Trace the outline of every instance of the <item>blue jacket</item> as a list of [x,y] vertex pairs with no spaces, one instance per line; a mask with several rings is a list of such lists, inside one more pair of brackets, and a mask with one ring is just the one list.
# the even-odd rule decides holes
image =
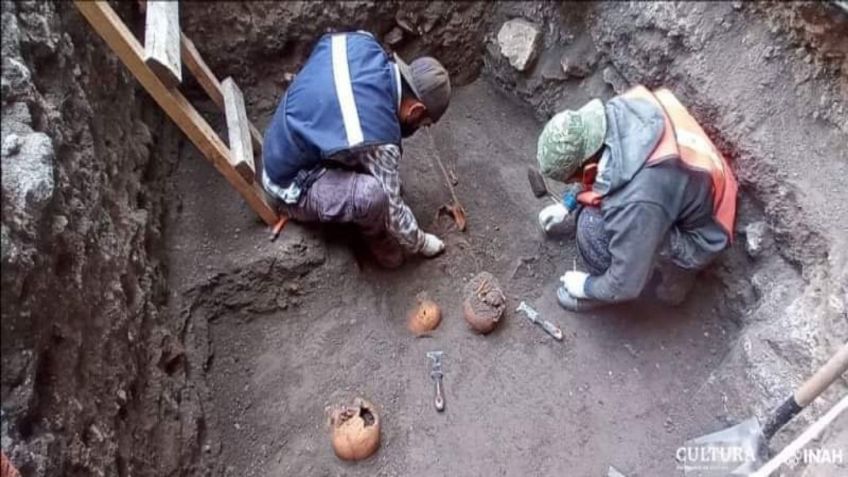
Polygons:
[[286,187],[300,180],[298,172],[315,170],[332,155],[341,151],[381,144],[401,144],[401,132],[398,113],[401,90],[400,75],[395,63],[373,36],[366,32],[325,34],[318,42],[307,61],[284,95],[265,133],[263,148],[263,165],[268,178],[277,186]]

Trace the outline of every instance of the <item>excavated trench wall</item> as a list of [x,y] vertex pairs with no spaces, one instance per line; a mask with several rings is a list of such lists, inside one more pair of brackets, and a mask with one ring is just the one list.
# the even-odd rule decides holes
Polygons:
[[[2,7],[2,388],[2,449],[25,475],[127,475],[134,466],[133,457],[143,454],[160,405],[148,397],[146,378],[156,346],[150,343],[151,332],[158,326],[164,286],[161,262],[157,254],[167,178],[175,153],[164,148],[163,137],[173,133],[119,60],[100,41],[69,2],[3,2]],[[120,13],[133,20],[139,17],[126,5],[117,6]]]
[[[626,3],[588,4],[432,2],[252,3],[183,4],[182,25],[220,77],[232,75],[246,91],[250,116],[268,118],[289,74],[297,71],[317,34],[329,29],[368,28],[405,56],[429,51],[451,68],[455,85],[470,82],[479,72],[535,109],[541,121],[563,107],[575,107],[594,96],[608,97],[632,83],[669,86],[682,97],[732,160],[742,186],[739,234],[733,250],[710,270],[725,286],[724,312],[746,328],[712,379],[729,384],[729,414],[738,417],[766,411],[846,337],[846,249],[848,214],[845,198],[848,76],[843,14],[824,6],[794,5],[776,8],[738,3]],[[244,303],[236,299],[245,285],[269,276],[262,264],[198,285],[180,312],[168,312],[161,235],[169,177],[181,137],[68,3],[3,3],[2,252],[2,448],[27,475],[186,475],[216,467],[207,455],[203,370],[210,350],[186,342],[186,309],[216,307],[280,307],[279,302]],[[516,71],[503,56],[497,35],[502,23],[517,17],[531,22],[540,33],[537,57],[525,72]],[[289,281],[305,267],[320,267],[320,256],[289,264],[272,261],[280,281]],[[118,12],[138,33],[142,18],[133,4],[121,4]],[[584,96],[563,95],[564,86],[577,82]]]

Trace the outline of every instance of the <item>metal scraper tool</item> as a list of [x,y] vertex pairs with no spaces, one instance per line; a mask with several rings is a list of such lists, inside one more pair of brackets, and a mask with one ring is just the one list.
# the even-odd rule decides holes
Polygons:
[[532,323],[540,325],[549,335],[556,339],[561,341],[563,338],[563,334],[559,327],[547,320],[541,319],[537,311],[522,301],[516,309],[517,312],[523,312]]
[[437,411],[444,411],[445,403],[443,392],[442,379],[443,377],[442,364],[441,360],[444,354],[442,351],[431,351],[427,353],[427,357],[432,360],[432,366],[430,374],[431,378],[434,380],[435,386],[435,392],[434,405]]

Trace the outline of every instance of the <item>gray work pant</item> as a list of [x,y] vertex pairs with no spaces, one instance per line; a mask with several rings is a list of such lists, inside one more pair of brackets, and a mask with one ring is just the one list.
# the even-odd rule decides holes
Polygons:
[[[610,236],[604,228],[603,215],[598,207],[589,207],[583,206],[580,211],[577,220],[576,238],[579,252],[590,273],[594,275],[602,275],[609,267],[612,259],[609,249]],[[654,262],[654,270],[640,297],[644,299],[659,301],[668,304],[677,305],[683,302],[693,286],[697,271],[684,269],[677,266],[670,261],[658,256],[651,258]]]

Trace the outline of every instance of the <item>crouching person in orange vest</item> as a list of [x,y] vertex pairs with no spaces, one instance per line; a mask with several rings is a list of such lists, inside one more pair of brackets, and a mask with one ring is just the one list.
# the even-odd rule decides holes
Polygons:
[[543,174],[551,179],[582,184],[575,200],[566,198],[563,203],[549,206],[540,212],[539,221],[546,233],[551,233],[571,215],[575,215],[577,248],[589,272],[567,270],[557,291],[558,302],[569,311],[584,311],[605,304],[648,298],[675,305],[682,302],[694,282],[695,273],[709,264],[732,241],[736,205],[737,183],[727,162],[694,119],[670,91],[663,89],[652,92],[641,85],[604,103],[596,98],[576,111],[566,110],[555,115],[546,125],[539,139],[537,157]]

